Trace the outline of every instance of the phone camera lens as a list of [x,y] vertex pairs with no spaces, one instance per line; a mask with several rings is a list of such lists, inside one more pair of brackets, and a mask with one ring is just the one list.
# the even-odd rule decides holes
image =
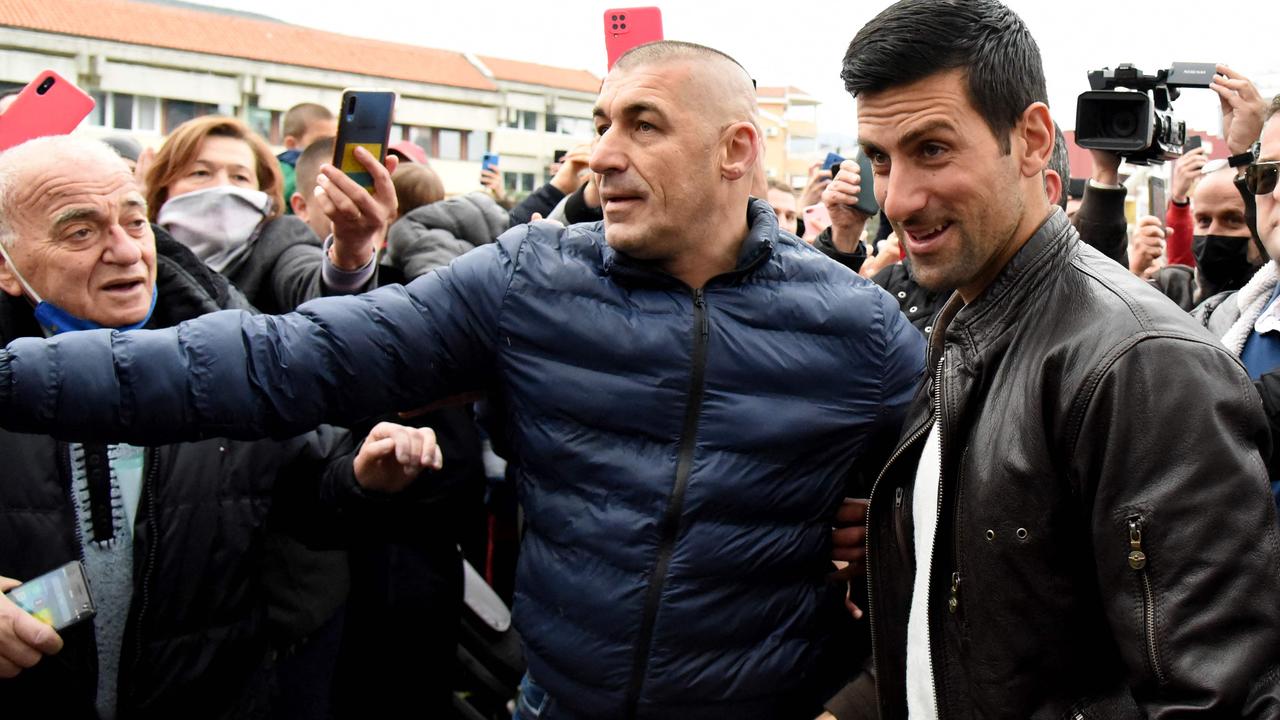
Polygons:
[[620,25],[620,29],[622,30],[626,30],[626,26],[627,27],[625,23],[621,23]]
[[612,21],[617,21],[619,18],[619,16],[615,14],[616,15],[612,15]]
[[619,29],[619,25],[617,23],[613,23],[612,25],[612,29],[614,30],[618,30]]
[[53,77],[48,77],[37,87],[37,94],[42,95],[46,94],[50,88],[54,85],[55,81]]

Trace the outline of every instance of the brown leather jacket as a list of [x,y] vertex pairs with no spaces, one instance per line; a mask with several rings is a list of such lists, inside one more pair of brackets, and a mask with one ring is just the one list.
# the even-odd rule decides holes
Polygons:
[[966,307],[956,295],[942,310],[930,342],[929,379],[917,395],[904,426],[903,441],[874,485],[868,517],[870,606],[881,718],[906,718],[905,681],[907,621],[915,566],[911,509],[917,461],[934,417],[941,415],[943,460],[940,522],[933,555],[928,618],[940,718],[1136,718],[1280,716],[1280,541],[1263,458],[1270,440],[1259,399],[1239,363],[1176,305],[1080,240],[1063,213],[1057,208],[981,297]]

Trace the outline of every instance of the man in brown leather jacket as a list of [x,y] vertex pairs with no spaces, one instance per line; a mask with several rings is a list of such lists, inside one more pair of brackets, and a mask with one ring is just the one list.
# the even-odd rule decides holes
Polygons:
[[1062,211],[1049,205],[1041,177],[1054,144],[1039,51],[1022,20],[996,1],[902,0],[873,19],[851,42],[841,74],[858,103],[860,142],[874,163],[876,193],[925,287],[958,289],[941,312],[930,339],[929,378],[916,396],[902,440],[872,491],[868,515],[870,608],[881,718],[1173,718],[1196,712],[1217,717],[1280,717],[1280,540],[1263,461],[1268,432],[1258,399],[1239,363],[1180,309],[1118,264],[1081,242]]

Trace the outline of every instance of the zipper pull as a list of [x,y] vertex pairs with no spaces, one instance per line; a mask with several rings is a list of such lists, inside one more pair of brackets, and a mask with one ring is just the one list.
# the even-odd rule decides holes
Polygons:
[[948,602],[948,609],[953,615],[957,612],[959,605],[959,590],[961,579],[959,572],[953,572],[950,595]]
[[701,336],[705,340],[709,334],[709,328],[706,310],[706,304],[704,296],[704,292],[702,288],[697,288],[694,294],[694,302],[699,312]]
[[902,508],[904,497],[904,487],[899,487],[895,489],[895,498],[894,502],[896,511]]
[[1135,515],[1128,518],[1130,552],[1128,554],[1128,563],[1133,570],[1142,570],[1145,566],[1147,559],[1141,544],[1142,539],[1141,532],[1141,516]]

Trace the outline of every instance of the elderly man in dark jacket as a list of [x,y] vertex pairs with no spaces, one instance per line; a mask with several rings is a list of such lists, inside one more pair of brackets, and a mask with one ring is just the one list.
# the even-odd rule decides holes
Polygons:
[[[18,677],[0,681],[0,701],[10,712],[42,712],[58,718],[163,717],[263,717],[268,711],[270,679],[261,560],[265,521],[278,495],[316,498],[317,482],[330,462],[346,462],[347,433],[326,428],[287,439],[247,441],[213,437],[196,442],[143,447],[61,442],[50,436],[0,431],[5,477],[0,493],[0,576],[26,580],[70,561],[83,560],[98,605],[96,619],[62,632],[63,649],[54,658],[33,662],[60,644],[51,636],[24,649],[20,639],[0,630],[0,677]],[[9,151],[0,159],[0,174],[6,185],[0,243],[0,342],[94,327],[169,327],[208,312],[249,307],[238,291],[162,230],[148,226],[143,202],[124,163],[104,145],[83,139],[49,138]],[[26,621],[7,600],[0,600],[0,627],[8,629]],[[289,485],[293,492],[277,493],[277,485]]]
[[[55,344],[21,340],[0,353],[0,425],[82,438],[173,439],[200,434],[287,435],[327,419],[354,418],[482,388],[502,391],[526,523],[514,611],[531,669],[518,710],[521,717],[810,718],[862,660],[836,640],[847,615],[843,585],[829,582],[832,522],[855,470],[872,470],[922,371],[922,342],[887,294],[778,228],[772,208],[748,197],[761,142],[750,76],[729,57],[701,46],[669,42],[643,46],[616,62],[596,106],[597,143],[591,161],[604,202],[605,224],[522,226],[405,287],[391,286],[360,297],[320,299],[282,317],[216,313],[166,332],[88,333]],[[79,397],[80,411],[59,412],[68,396]],[[45,371],[63,365],[60,383]]]
[[910,408],[901,442],[873,488],[868,513],[868,572],[881,718],[1071,718],[1278,717],[1280,702],[1280,541],[1263,462],[1267,431],[1261,407],[1239,363],[1172,302],[1081,240],[1060,209],[1049,205],[1040,178],[1054,143],[1038,49],[1020,17],[996,1],[902,0],[864,26],[847,49],[842,76],[858,103],[860,141],[877,167],[876,191],[924,286],[958,289],[940,313],[929,342],[930,377]]

